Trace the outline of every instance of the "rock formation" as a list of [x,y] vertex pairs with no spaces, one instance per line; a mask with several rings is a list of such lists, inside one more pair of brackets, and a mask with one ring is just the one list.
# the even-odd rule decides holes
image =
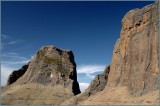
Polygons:
[[[130,103],[135,101],[133,100],[129,101],[128,98],[134,99],[131,97],[133,96],[142,97],[147,95],[152,92],[157,91],[158,91],[159,87],[159,82],[158,75],[159,71],[158,66],[158,25],[159,21],[158,14],[158,2],[154,2],[156,3],[143,7],[145,8],[139,9],[135,9],[128,12],[124,17],[122,21],[122,28],[121,32],[120,37],[117,41],[114,48],[111,66],[110,67],[110,71],[107,84],[104,91],[100,94],[94,97],[94,99],[90,101],[86,101],[84,104],[86,103],[91,104],[96,103],[94,104],[101,102],[101,104],[105,103],[107,100],[107,104],[109,102],[117,103],[121,102],[121,103],[125,101],[125,102]],[[150,103],[158,103],[158,94],[154,93],[154,98],[150,99]],[[144,98],[139,101],[136,103],[140,103],[146,100]],[[129,97],[127,96],[124,97],[125,93],[126,92],[126,95],[130,95]],[[109,95],[112,95],[114,96],[109,98]],[[114,95],[119,95],[119,97],[117,96],[117,99]],[[121,88],[125,88],[124,89],[120,91]],[[124,90],[125,89],[124,93],[122,93]],[[122,94],[119,93],[121,92]]]
[[92,96],[101,91],[104,89],[107,83],[108,79],[108,75],[110,70],[110,66],[107,66],[102,74],[100,74],[96,75],[94,79],[92,81],[87,89],[80,94],[66,100],[61,104],[63,105],[67,105],[65,104],[69,105],[73,104],[71,105],[79,104],[80,102],[85,100],[89,98],[88,97]]
[[84,95],[86,96],[90,96],[96,94],[98,92],[102,91],[105,87],[107,83],[108,79],[108,75],[110,70],[110,66],[107,66],[103,73],[95,76],[95,77],[90,84],[88,88],[84,91]]
[[[7,86],[3,88],[2,98],[2,104],[157,104],[159,99],[159,84],[160,80],[158,78],[159,69],[158,66],[158,29],[159,19],[158,6],[158,2],[154,2],[156,3],[146,6],[141,9],[135,9],[128,12],[124,17],[122,21],[122,27],[120,37],[117,41],[114,47],[113,55],[111,64],[102,75],[97,75],[88,88],[84,92],[80,94],[79,85],[77,81],[76,65],[74,61],[74,57],[72,52],[67,50],[62,50],[52,46],[48,46],[42,47],[28,64],[24,66],[19,70],[13,72],[9,77]],[[46,86],[44,87],[36,87],[39,86]]]
[[[9,90],[6,90],[7,93],[11,88],[13,86],[17,86],[21,85],[25,86],[26,85],[30,85],[32,86],[33,84],[38,85],[42,85],[46,87],[52,87],[58,90],[62,90],[67,89],[68,91],[68,95],[76,95],[80,93],[79,85],[77,81],[77,78],[76,65],[74,61],[74,56],[71,50],[62,50],[57,48],[53,46],[44,46],[39,50],[29,63],[28,65],[24,65],[22,68],[17,71],[14,71],[9,77],[8,82],[8,86],[5,88]],[[5,98],[8,96],[4,93],[3,97]],[[13,92],[8,94],[13,95],[16,94]],[[58,86],[60,86],[61,89],[58,89]],[[33,90],[31,86],[29,89],[32,90]],[[22,96],[21,98],[26,99],[24,95],[24,98]],[[35,101],[37,98],[38,97],[34,97]],[[46,89],[48,88],[44,89],[43,90],[44,93]],[[36,94],[39,92],[37,91],[38,92],[33,92]],[[35,88],[38,89],[42,89],[40,88]],[[16,103],[20,103],[18,102],[13,102]],[[4,103],[8,103],[4,101]],[[16,98],[19,97],[18,95]],[[26,95],[30,96],[27,94],[26,94]],[[58,95],[60,94],[55,94]],[[63,98],[58,98],[61,99]]]
[[16,80],[22,76],[27,70],[28,66],[28,64],[23,66],[22,67],[22,68],[18,70],[12,72],[9,77],[7,81],[7,85],[9,85],[15,82],[16,82]]
[[111,66],[111,71],[107,87],[126,86],[128,86],[129,89],[132,94],[137,96],[142,95],[152,90],[158,89],[158,3],[154,3],[156,4],[149,5],[141,9],[135,9],[128,12],[124,17],[122,21],[122,28],[120,37],[116,43],[115,47],[114,48],[113,56]]

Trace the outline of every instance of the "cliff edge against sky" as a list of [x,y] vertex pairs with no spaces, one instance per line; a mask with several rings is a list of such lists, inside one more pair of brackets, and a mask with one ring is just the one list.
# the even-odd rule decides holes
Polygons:
[[145,8],[139,9],[135,9],[128,12],[124,17],[122,21],[122,27],[120,37],[117,41],[114,47],[113,55],[107,84],[105,88],[101,93],[94,96],[94,97],[90,98],[82,104],[130,104],[135,103],[133,104],[149,103],[154,104],[158,103],[159,99],[158,97],[159,93],[158,94],[159,85],[158,72],[159,74],[158,63],[158,27],[159,22],[158,13],[158,2],[154,2],[156,3],[143,7]]
[[20,69],[12,72],[8,79],[7,85],[3,88],[2,93],[2,104],[86,104],[150,104],[158,104],[159,98],[159,83],[160,81],[158,77],[159,72],[158,63],[158,50],[159,46],[158,45],[159,18],[158,5],[159,7],[158,1],[141,9],[135,9],[130,11],[126,14],[122,20],[122,27],[120,37],[115,44],[113,54],[112,61],[109,67],[107,67],[103,74],[97,75],[88,88],[82,93],[80,93],[79,85],[77,79],[76,63],[74,61],[74,56],[72,51],[59,49],[53,46],[45,46],[40,49],[35,55],[29,63],[25,65]]

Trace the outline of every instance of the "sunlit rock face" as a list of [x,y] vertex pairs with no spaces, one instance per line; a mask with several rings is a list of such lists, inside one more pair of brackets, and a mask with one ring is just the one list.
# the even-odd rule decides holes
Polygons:
[[80,93],[79,83],[77,82],[77,78],[76,65],[74,61],[74,56],[72,52],[73,51],[60,49],[53,46],[45,46],[38,50],[37,52],[32,59],[27,65],[25,65],[20,69],[12,72],[8,79],[7,86],[4,87],[2,93],[2,103],[5,104],[58,104],[64,101],[64,100]]
[[158,62],[159,47],[158,40],[159,26],[158,28],[159,20],[159,11],[158,13],[159,2],[155,2],[155,3],[148,5],[141,9],[135,9],[130,11],[126,14],[122,20],[122,27],[120,35],[120,37],[117,41],[114,47],[113,55],[112,60],[110,67],[110,71],[108,77],[108,81],[106,85],[104,90],[97,94],[90,97],[86,100],[82,101],[81,104],[158,104],[159,102],[159,83],[160,81],[158,77],[159,71],[158,64],[159,60]]
[[129,89],[131,94],[136,95],[142,95],[148,92],[153,90],[158,89],[158,71],[159,73],[158,64],[158,12],[158,3],[153,3],[155,4],[148,5],[141,9],[135,9],[128,12],[124,17],[122,21],[122,28],[120,36],[115,45],[112,59],[111,68],[111,72],[110,72],[108,84],[106,88],[110,88],[118,86],[127,86]]
[[57,48],[53,46],[44,46],[39,50],[30,62],[28,68],[26,72],[17,82],[18,83],[38,83],[46,85],[53,85],[51,86],[58,85],[62,85],[72,90],[75,95],[79,93],[80,93],[79,86],[78,81],[77,83],[77,78],[76,65],[74,61],[74,56],[71,50],[62,50]]

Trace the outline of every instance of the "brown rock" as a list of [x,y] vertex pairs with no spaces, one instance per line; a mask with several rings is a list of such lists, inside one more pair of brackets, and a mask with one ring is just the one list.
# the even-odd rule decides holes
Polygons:
[[95,76],[95,77],[90,84],[88,88],[84,91],[84,95],[86,96],[90,96],[96,94],[98,92],[102,91],[105,87],[107,83],[108,79],[108,75],[110,70],[110,66],[107,66],[103,73]]
[[105,87],[107,83],[108,79],[108,75],[110,70],[110,66],[107,66],[102,74],[96,75],[94,79],[92,81],[89,86],[85,91],[80,94],[66,100],[61,104],[63,105],[67,105],[65,104],[69,105],[73,104],[72,105],[78,104],[83,101],[87,99],[88,99],[88,97],[92,96],[98,93],[103,90],[104,90]]
[[29,66],[26,73],[24,75],[21,79],[19,79],[18,83],[23,83],[27,82],[34,83],[39,83],[47,85],[52,85],[52,86],[60,84],[60,85],[64,85],[63,86],[73,90],[73,92],[75,95],[80,93],[78,81],[77,83],[77,80],[76,65],[74,61],[74,56],[71,50],[62,50],[57,48],[53,46],[44,46],[39,50],[30,62]]
[[[77,81],[77,78],[76,65],[74,61],[74,56],[72,52],[73,51],[59,49],[53,46],[44,46],[38,51],[29,63],[28,65],[23,66],[20,70],[16,71],[13,72],[9,77],[8,82],[8,86],[5,87],[3,91],[3,95],[2,97],[7,99],[1,101],[5,104],[22,104],[20,103],[27,104],[25,103],[32,104],[41,104],[45,103],[46,104],[58,104],[63,101],[63,100],[72,96],[80,93],[79,84]],[[26,101],[20,101],[22,102],[15,100],[11,101],[7,98],[15,99],[16,98],[29,99]],[[56,101],[52,101],[48,102],[48,98],[49,100],[51,99],[55,100],[56,98]],[[23,91],[23,96],[18,93],[22,93]],[[39,99],[43,99],[42,100],[38,102]],[[32,98],[31,95],[35,95]],[[8,94],[7,92],[12,92]]]
[[110,67],[110,71],[107,84],[104,90],[98,94],[95,95],[89,98],[85,101],[80,104],[134,104],[132,103],[142,104],[149,100],[151,102],[148,104],[157,104],[158,102],[158,92],[160,79],[159,81],[158,76],[159,71],[158,64],[158,26],[159,20],[158,15],[159,17],[158,8],[158,2],[154,2],[156,3],[143,7],[145,8],[139,9],[135,9],[128,12],[124,17],[122,21],[122,28],[121,32],[120,37],[117,41],[114,48],[111,66]]
[[111,72],[109,78],[108,84],[106,89],[118,86],[128,86],[129,89],[132,94],[137,96],[140,95],[144,94],[150,91],[158,89],[158,3],[154,3],[156,4],[149,5],[141,9],[136,9],[129,12],[125,15],[122,21],[122,28],[120,37],[116,43],[114,50],[113,55],[111,66]]

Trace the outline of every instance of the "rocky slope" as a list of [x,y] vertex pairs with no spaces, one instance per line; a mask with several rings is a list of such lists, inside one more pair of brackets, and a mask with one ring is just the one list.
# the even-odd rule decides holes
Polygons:
[[103,73],[95,76],[95,77],[92,81],[87,89],[85,90],[83,94],[86,96],[88,96],[88,97],[97,93],[98,92],[102,91],[105,87],[107,83],[108,79],[108,75],[110,70],[110,66],[107,66]]
[[80,93],[79,85],[77,81],[77,78],[76,65],[74,61],[74,56],[72,52],[73,51],[59,49],[53,46],[44,46],[39,50],[30,62],[26,65],[25,65],[20,69],[16,71],[15,71],[9,76],[7,86],[3,89],[2,98],[2,103],[5,104],[44,104],[57,104],[64,100],[65,99],[78,94]]
[[87,89],[80,94],[68,99],[61,103],[63,105],[67,105],[65,104],[69,105],[73,104],[72,105],[78,104],[83,101],[89,98],[89,97],[94,95],[98,93],[103,90],[104,90],[105,87],[108,81],[108,77],[110,70],[110,66],[107,66],[102,74],[100,74],[96,75],[94,79],[92,81]]
[[[114,48],[111,66],[110,67],[110,71],[108,79],[108,82],[105,88],[101,93],[96,95],[92,98],[90,98],[86,101],[81,104],[112,104],[119,103],[117,104],[134,103],[147,103],[148,100],[150,104],[158,103],[158,96],[159,82],[158,75],[159,71],[158,66],[158,25],[159,21],[158,14],[158,2],[154,2],[156,3],[143,7],[145,8],[139,9],[135,9],[128,12],[124,17],[122,21],[122,28],[121,32],[120,37],[117,41]],[[140,98],[138,99],[135,98]]]

